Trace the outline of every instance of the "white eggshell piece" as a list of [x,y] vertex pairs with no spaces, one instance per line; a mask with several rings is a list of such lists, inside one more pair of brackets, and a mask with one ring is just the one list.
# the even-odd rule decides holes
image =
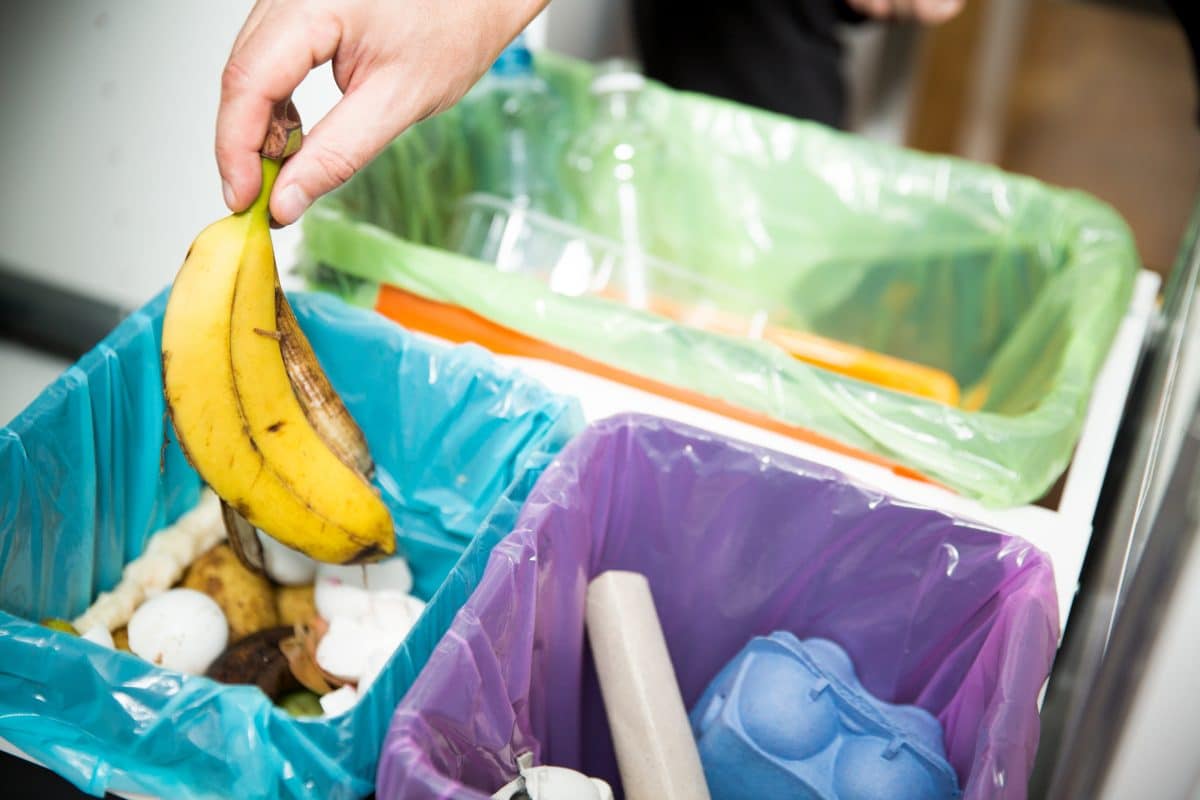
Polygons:
[[402,557],[393,557],[385,560],[367,565],[366,588],[371,591],[391,591],[403,593],[411,593],[413,586],[413,577],[407,561]]
[[[415,597],[393,593],[380,593],[386,596],[381,599],[373,594],[374,607],[368,626],[377,648],[368,661],[368,666],[360,680],[360,691],[363,691],[363,682],[369,683],[374,680],[374,675],[367,677],[371,669],[372,659],[378,658],[378,653],[382,653],[384,662],[398,649],[412,629],[424,608],[424,603]],[[389,611],[385,606],[394,606]]]
[[110,632],[107,628],[101,625],[96,625],[81,634],[81,638],[110,649],[115,649],[115,644]]
[[338,716],[352,709],[357,702],[359,695],[353,686],[346,685],[322,696],[319,701],[326,717],[333,717]]
[[317,568],[317,582],[327,581],[347,586],[364,589],[366,585],[365,568],[361,565],[340,565],[320,563]]
[[390,591],[372,591],[369,596],[370,608],[368,620],[375,627],[390,632],[398,632],[402,639],[411,629],[424,609],[425,603],[416,597],[398,592]]
[[320,640],[315,655],[317,663],[325,672],[344,680],[353,682],[359,680],[366,668],[370,655],[378,646],[378,636],[372,628],[353,618],[345,617],[335,617],[329,620],[329,628]]
[[367,659],[366,667],[357,683],[357,689],[360,696],[364,694],[375,681],[394,653],[394,648],[384,648],[375,649]]
[[319,564],[317,573],[318,579],[327,578],[339,580],[343,584],[356,586],[373,591],[389,590],[405,593],[411,592],[413,584],[413,577],[406,560],[398,556],[367,565],[341,565]]
[[272,580],[282,585],[291,586],[304,585],[314,582],[317,570],[317,562],[309,557],[285,545],[260,531],[256,531],[263,550],[265,570]]
[[314,603],[319,613],[324,619],[329,620],[340,617],[359,619],[365,618],[370,612],[370,598],[368,592],[359,585],[347,584],[335,577],[322,576],[318,569],[318,577],[314,587]]
[[196,675],[203,674],[208,667],[225,649],[228,638],[228,627],[226,619],[217,603],[201,592],[183,588],[167,591],[148,600],[135,612],[128,624],[129,649],[144,660],[165,668]]

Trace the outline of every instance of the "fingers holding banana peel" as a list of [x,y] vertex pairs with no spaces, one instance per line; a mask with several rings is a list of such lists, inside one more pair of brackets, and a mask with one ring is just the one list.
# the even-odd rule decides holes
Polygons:
[[312,68],[331,61],[336,82],[345,95],[323,122],[314,128],[312,146],[301,153],[281,175],[268,207],[279,224],[292,224],[314,199],[341,184],[408,126],[455,103],[486,70],[506,44],[544,7],[549,0],[454,0],[259,0],[236,40],[224,72],[216,135],[216,154],[227,205],[235,212],[249,208],[261,186],[255,160],[272,104],[289,96]]
[[404,129],[416,121],[416,116],[409,118],[381,118],[375,111],[403,105],[397,87],[384,77],[375,77],[346,93],[342,99],[310,133],[302,153],[286,165],[280,177],[280,189],[271,199],[271,216],[281,224],[287,225],[297,220],[316,198],[340,186],[364,166],[394,138],[398,129]]
[[246,210],[258,195],[261,185],[258,158],[274,105],[288,97],[314,67],[331,60],[338,47],[340,31],[336,26],[320,25],[309,27],[303,9],[282,0],[265,0],[256,5],[235,45],[221,77],[221,100],[217,117],[215,149],[227,207],[236,212]]

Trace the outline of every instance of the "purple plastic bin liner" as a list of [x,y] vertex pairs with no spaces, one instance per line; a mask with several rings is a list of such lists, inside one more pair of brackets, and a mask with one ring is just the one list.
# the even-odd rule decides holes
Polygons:
[[1059,629],[1052,568],[1047,557],[1025,541],[856,485],[832,469],[656,418],[630,415],[595,423],[566,448],[540,478],[511,533],[494,548],[481,582],[394,713],[379,764],[377,794],[380,800],[487,797],[517,774],[516,755],[531,749],[537,762],[571,767],[619,785],[609,732],[584,630],[585,591],[590,578],[608,569],[636,570],[648,576],[685,703],[691,708],[713,677],[754,637],[785,629],[801,638],[826,637],[848,650],[865,688],[886,702],[918,705],[933,714],[944,727],[946,752],[968,799],[1025,798],[1039,731],[1037,697],[1054,657]]

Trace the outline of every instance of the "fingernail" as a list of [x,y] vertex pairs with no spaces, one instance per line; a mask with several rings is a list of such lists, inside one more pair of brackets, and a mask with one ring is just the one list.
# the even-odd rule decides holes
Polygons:
[[279,215],[280,222],[290,223],[299,218],[312,202],[305,192],[296,183],[283,188],[278,201]]
[[232,187],[227,181],[222,181],[222,190],[226,206],[232,209],[234,207],[236,200]]

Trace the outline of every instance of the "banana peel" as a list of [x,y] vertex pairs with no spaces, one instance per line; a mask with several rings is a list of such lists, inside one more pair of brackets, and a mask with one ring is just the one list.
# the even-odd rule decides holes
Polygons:
[[391,515],[371,482],[373,464],[364,436],[329,383],[280,288],[270,233],[269,198],[283,159],[299,147],[299,122],[290,103],[277,108],[263,149],[261,194],[250,208],[212,224],[196,238],[174,282],[163,321],[162,348],[163,378],[167,407],[181,447],[194,468],[222,499],[224,519],[234,551],[250,568],[262,570],[262,553],[254,528],[317,560],[332,563],[365,563],[394,553],[395,539]]

